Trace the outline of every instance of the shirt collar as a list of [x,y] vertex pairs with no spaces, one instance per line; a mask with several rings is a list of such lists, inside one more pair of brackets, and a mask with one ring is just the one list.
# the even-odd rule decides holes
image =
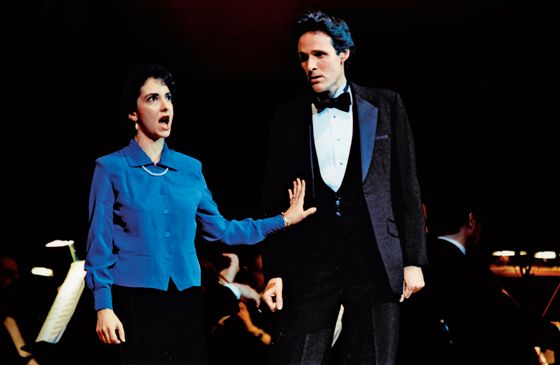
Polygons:
[[[137,143],[133,138],[130,142],[123,150],[124,155],[128,162],[130,167],[137,167],[145,165],[152,165],[153,163],[149,157],[144,151]],[[162,166],[168,167],[176,170],[176,161],[173,156],[173,151],[168,148],[165,142],[160,160],[157,165]]]
[[458,247],[461,252],[465,255],[466,255],[466,248],[459,242],[451,238],[444,236],[439,236],[438,239],[446,240],[447,241]]
[[[354,104],[353,103],[352,98],[352,92],[350,87],[350,83],[347,81],[344,85],[339,87],[335,92],[332,97],[335,98],[339,96],[344,92],[348,92],[350,95],[350,105]],[[313,98],[313,94],[311,91],[309,94],[309,100],[311,104],[312,110],[312,114],[314,115],[318,114],[318,111],[312,100]],[[352,112],[352,106],[350,110],[349,112]]]
[[346,83],[338,88],[335,92],[332,97],[335,98],[339,96],[344,92],[350,92],[350,89],[349,84],[347,81]]

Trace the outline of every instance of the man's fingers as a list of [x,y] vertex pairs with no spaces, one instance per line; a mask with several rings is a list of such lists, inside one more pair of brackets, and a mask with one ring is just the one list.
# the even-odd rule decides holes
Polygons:
[[277,310],[281,310],[283,307],[283,300],[281,295],[279,295],[277,291],[276,292],[263,294],[263,299],[268,306],[271,311],[274,312]]
[[274,301],[272,300],[271,295],[265,292],[263,295],[263,299],[269,308],[270,310],[274,312],[276,310]]
[[283,300],[282,295],[277,293],[276,298],[276,306],[278,310],[282,310],[283,306]]
[[277,310],[281,310],[283,306],[282,289],[282,278],[274,278],[270,279],[265,290],[263,294],[263,299],[267,304],[271,311],[274,312]]
[[405,300],[403,299],[407,299],[410,298],[413,293],[413,291],[410,287],[406,286],[405,287],[403,291],[403,294],[401,296],[401,302]]

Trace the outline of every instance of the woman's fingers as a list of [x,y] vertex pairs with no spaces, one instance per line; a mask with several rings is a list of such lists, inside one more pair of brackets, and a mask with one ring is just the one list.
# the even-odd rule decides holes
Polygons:
[[290,199],[297,200],[298,203],[302,202],[303,199],[305,195],[305,182],[297,177],[297,179],[293,181],[293,192],[292,189],[289,189]]

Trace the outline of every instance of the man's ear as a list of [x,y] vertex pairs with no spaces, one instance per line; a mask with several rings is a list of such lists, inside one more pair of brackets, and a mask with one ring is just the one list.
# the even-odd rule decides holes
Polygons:
[[350,50],[348,49],[345,50],[339,53],[340,59],[342,63],[346,61],[349,58],[350,54]]
[[476,223],[476,220],[474,216],[473,212],[469,212],[468,217],[468,228],[472,229]]

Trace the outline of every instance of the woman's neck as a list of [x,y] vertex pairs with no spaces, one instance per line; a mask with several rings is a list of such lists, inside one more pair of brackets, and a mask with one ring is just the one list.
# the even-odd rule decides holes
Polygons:
[[153,163],[156,164],[160,161],[164,145],[164,138],[161,138],[155,141],[139,134],[137,134],[134,138],[137,143],[148,156]]

